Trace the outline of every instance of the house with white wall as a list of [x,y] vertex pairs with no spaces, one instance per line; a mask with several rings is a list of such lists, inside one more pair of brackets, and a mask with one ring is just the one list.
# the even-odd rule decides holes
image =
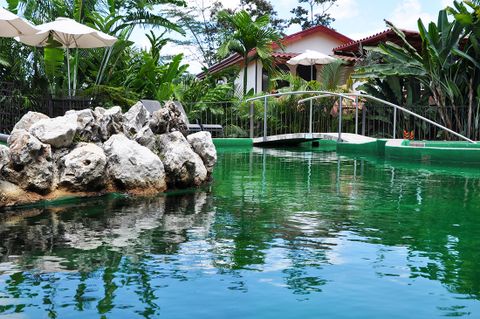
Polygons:
[[[284,37],[281,41],[284,47],[283,50],[277,46],[274,46],[273,56],[276,66],[285,71],[288,71],[307,80],[311,80],[311,71],[310,66],[292,66],[285,63],[290,59],[306,51],[307,49],[317,51],[327,55],[332,55],[334,48],[344,45],[353,41],[353,40],[325,26],[316,26]],[[254,60],[249,63],[247,70],[247,92],[252,90],[256,93],[264,92],[268,90],[268,73],[264,70],[260,60]],[[209,68],[207,72],[212,74],[233,66],[237,66],[241,69],[235,82],[239,92],[243,92],[243,79],[244,65],[243,57],[237,54],[233,54]],[[316,65],[313,74],[313,79],[319,79],[321,65]],[[196,76],[202,79],[206,73],[202,72]]]

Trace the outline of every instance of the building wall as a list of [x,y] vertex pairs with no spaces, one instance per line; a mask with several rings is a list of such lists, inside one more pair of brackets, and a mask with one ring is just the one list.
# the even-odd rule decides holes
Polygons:
[[[285,45],[284,52],[293,53],[302,53],[308,49],[317,51],[328,55],[332,54],[332,49],[342,44],[342,42],[330,36],[323,34],[317,34],[319,33],[306,36],[303,38],[292,43]],[[260,93],[262,89],[262,65],[259,60],[256,64],[253,60],[249,65],[247,71],[247,92],[252,88],[256,93]],[[235,83],[239,95],[243,95],[243,68],[242,68],[237,79],[236,79]],[[256,90],[255,89],[255,73],[257,75]],[[282,52],[281,48],[276,50],[276,52]],[[257,67],[257,74],[255,71],[255,67]]]
[[[307,49],[317,51],[328,55],[332,54],[332,49],[342,44],[342,42],[334,38],[324,34],[317,33],[306,36],[299,40],[289,44],[285,46],[285,52],[289,52],[302,53]],[[281,49],[277,49],[276,52],[281,52]]]
[[[247,92],[252,89],[257,93],[261,92],[262,84],[262,70],[263,66],[260,60],[259,62],[252,61],[249,65],[247,69]],[[243,75],[244,69],[242,68],[235,82],[239,95],[243,95]],[[255,74],[257,78],[257,82],[255,83]],[[255,66],[257,69],[257,73],[255,73]],[[256,84],[256,88],[255,85]]]

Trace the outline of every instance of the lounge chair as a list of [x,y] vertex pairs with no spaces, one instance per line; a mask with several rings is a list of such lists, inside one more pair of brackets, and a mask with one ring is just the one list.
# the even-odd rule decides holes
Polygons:
[[[223,136],[224,132],[223,126],[218,124],[204,124],[200,123],[196,125],[200,125],[200,130],[203,131],[207,131],[211,133],[217,133],[217,135]],[[179,109],[184,116],[187,124],[188,122],[189,124],[188,119],[186,113],[181,103],[177,101],[174,101],[175,106]]]

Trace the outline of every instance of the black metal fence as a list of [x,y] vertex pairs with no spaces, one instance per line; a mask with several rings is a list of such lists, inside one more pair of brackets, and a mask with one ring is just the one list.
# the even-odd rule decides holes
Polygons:
[[[433,125],[400,111],[394,112],[393,108],[377,103],[367,103],[358,110],[358,133],[371,137],[386,138],[403,138],[403,131],[413,132],[415,139],[436,140],[457,139],[451,135]],[[253,119],[250,115],[250,104],[237,102],[193,103],[183,105],[188,114],[190,122],[202,124],[220,124],[224,128],[223,137],[248,137],[253,129],[253,136],[257,137],[265,135],[264,106],[262,100],[254,105]],[[74,97],[56,98],[48,96],[26,96],[16,93],[13,84],[0,82],[0,133],[10,133],[17,121],[30,110],[46,114],[51,117],[62,116],[67,110],[77,110],[95,107],[95,102],[93,98],[81,97]],[[304,105],[297,105],[296,100],[291,103],[285,103],[271,98],[268,102],[267,115],[267,135],[309,132],[310,120],[310,108],[308,103]],[[459,133],[466,135],[467,127],[468,107],[447,107],[443,112],[443,119],[437,106],[416,106],[410,110],[433,121],[446,126]],[[313,101],[312,114],[312,132],[338,132],[338,113],[335,109],[333,100],[329,101]],[[355,108],[344,106],[342,125],[342,133],[355,133]],[[472,124],[470,137],[476,140],[480,140],[480,129],[477,124]],[[480,116],[477,111],[471,123],[479,123]],[[451,125],[446,125],[445,118],[449,119]],[[394,126],[394,115],[396,115],[396,122]]]
[[31,111],[39,112],[47,115],[53,117],[64,115],[67,110],[79,110],[93,107],[93,98],[77,97],[70,97],[60,98],[48,96],[27,96],[19,94],[14,90],[13,84],[7,83],[0,83],[0,133],[10,133],[16,123],[24,115],[28,112]]
[[[401,111],[396,111],[396,122],[394,126],[394,109],[378,103],[367,103],[358,109],[358,134],[379,138],[403,138],[404,131],[412,134],[416,140],[457,140],[458,138],[435,126]],[[249,105],[241,103],[222,102],[199,106],[194,104],[188,105],[190,121],[196,120],[204,124],[221,124],[225,130],[225,137],[248,137],[250,133],[250,124]],[[299,106],[295,103],[278,105],[273,99],[268,103],[267,114],[267,130],[266,135],[297,133],[309,133],[310,112],[308,103]],[[468,106],[448,107],[444,110],[445,117],[451,121],[451,126],[444,123],[437,106],[418,106],[408,109],[437,123],[448,127],[461,134],[466,135]],[[313,104],[312,121],[312,132],[338,132],[338,110],[332,106],[333,103],[322,104],[316,100]],[[253,124],[253,137],[264,136],[264,114],[263,101],[254,105]],[[344,107],[342,114],[342,133],[355,133],[355,107]],[[472,138],[480,141],[480,128],[475,125],[476,121],[472,121]],[[460,122],[455,119],[460,118]]]

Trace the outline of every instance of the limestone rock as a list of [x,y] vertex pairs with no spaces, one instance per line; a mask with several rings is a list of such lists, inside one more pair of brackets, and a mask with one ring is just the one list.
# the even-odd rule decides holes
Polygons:
[[157,145],[159,156],[163,162],[169,183],[174,186],[179,187],[198,186],[207,180],[207,171],[200,156],[194,152],[190,145],[183,135],[179,131],[158,136],[157,141]]
[[41,196],[36,194],[27,192],[20,188],[19,186],[4,180],[0,180],[0,207],[10,206],[22,204],[29,203],[40,200]]
[[41,120],[45,119],[49,119],[49,117],[48,116],[41,113],[29,111],[29,112],[22,117],[16,124],[13,129],[13,131],[15,130],[19,130],[23,129],[28,131],[31,127],[34,124]]
[[173,102],[168,101],[163,108],[153,113],[150,122],[150,127],[155,134],[162,134],[170,132],[179,131],[186,137],[188,130],[187,124],[187,119],[185,115],[181,112]]
[[76,134],[73,142],[79,142],[77,141],[85,142],[89,142],[91,141],[96,142],[100,141],[99,134],[100,129],[96,121],[95,113],[90,109],[86,109],[77,111],[72,110],[65,113],[66,116],[72,115],[76,116],[77,120],[77,125]]
[[145,126],[134,136],[134,140],[141,145],[144,146],[153,151],[155,146],[155,136],[149,126]]
[[149,122],[150,129],[151,129],[153,133],[158,134],[162,134],[170,132],[170,124],[171,118],[169,110],[166,108],[161,108],[161,109],[154,112]]
[[147,192],[161,192],[166,189],[165,174],[164,167],[158,156],[147,148],[138,144],[137,142],[130,140],[123,134],[117,134],[110,137],[104,144],[104,150],[107,157],[107,169],[109,176],[117,188],[121,190]]
[[0,171],[2,170],[4,166],[5,166],[9,163],[10,159],[10,150],[7,146],[1,145],[0,146]]
[[209,173],[212,173],[215,164],[217,160],[217,154],[210,132],[201,131],[187,136],[187,139],[190,144],[195,152],[201,157],[206,168]]
[[29,131],[33,135],[43,142],[51,145],[56,148],[67,147],[71,145],[73,141],[77,128],[77,116],[73,114],[63,116],[50,119],[43,119],[32,125]]
[[99,127],[100,138],[104,141],[108,140],[112,135],[124,132],[123,131],[123,123],[124,119],[121,108],[118,105],[109,109],[105,109],[100,107],[95,108],[94,113],[97,119],[97,124]]
[[46,193],[50,192],[54,185],[54,166],[52,156],[51,146],[40,142],[35,136],[24,130],[15,130],[9,138],[10,150],[10,161],[8,166],[4,167],[3,172],[6,178],[11,182],[16,183],[24,189],[42,193]]
[[21,129],[19,130],[14,130],[10,136],[8,140],[10,151],[10,156],[12,164],[19,166],[23,166],[38,158],[47,153],[48,156],[51,156],[51,146],[44,144],[38,139],[34,136],[25,130]]
[[127,135],[133,136],[139,132],[148,121],[150,114],[141,102],[138,102],[128,110],[124,115],[125,120],[124,123],[124,130]]
[[106,158],[103,149],[91,143],[85,143],[80,145],[72,151],[62,158],[61,171],[59,184],[71,190],[90,191],[102,189],[105,184],[106,178],[105,179]]

